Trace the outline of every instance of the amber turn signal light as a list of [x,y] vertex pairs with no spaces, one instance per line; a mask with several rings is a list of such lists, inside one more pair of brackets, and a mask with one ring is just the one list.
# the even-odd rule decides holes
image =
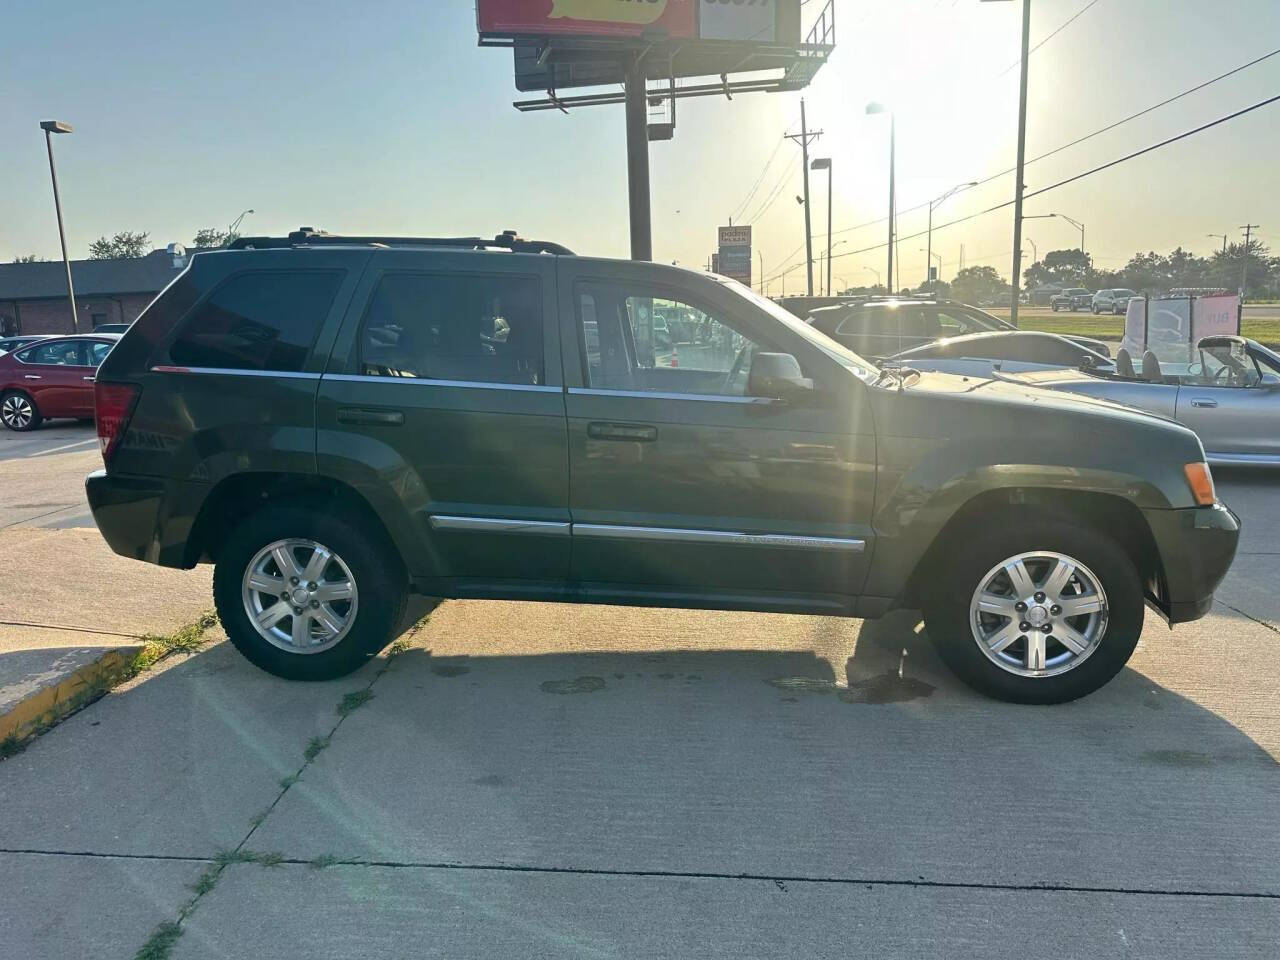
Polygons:
[[1186,463],[1184,468],[1185,474],[1197,504],[1203,506],[1210,506],[1217,502],[1215,486],[1209,467],[1205,462]]

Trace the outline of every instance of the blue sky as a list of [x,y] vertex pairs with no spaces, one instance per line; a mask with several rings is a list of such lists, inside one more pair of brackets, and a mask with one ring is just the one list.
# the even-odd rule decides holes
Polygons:
[[[224,226],[248,206],[247,231],[272,233],[304,225],[355,233],[492,233],[509,227],[599,255],[627,255],[624,125],[620,107],[526,115],[515,112],[510,52],[476,47],[472,0],[266,0],[205,3],[0,0],[0,259],[26,253],[59,255],[40,120],[57,117],[77,130],[55,141],[72,256],[85,256],[91,239],[120,230],[147,230],[156,245],[189,239],[200,226]],[[892,103],[897,113],[899,210],[1013,165],[1019,4],[964,0],[838,0],[838,51],[806,95],[811,124],[827,131],[814,153],[834,157],[836,231],[885,214],[887,122],[862,110],[870,98]],[[1032,56],[1028,154],[1041,153],[1280,46],[1280,4],[1270,0],[1100,0]],[[1182,245],[1204,253],[1216,244],[1204,235],[1252,221],[1280,249],[1280,110],[1277,103],[1196,138],[1029,202],[1027,213],[1062,212],[1087,223],[1086,245],[1103,266],[1114,266],[1137,250]],[[780,137],[798,126],[798,94],[684,102],[675,141],[652,145],[655,258],[701,266],[714,244],[715,227],[739,206],[771,156],[775,159],[747,213],[777,193],[754,225],[768,275],[794,263],[803,238],[798,150]],[[1027,170],[1031,190],[1280,92],[1279,56]],[[962,244],[968,264],[989,263],[1008,275],[1011,214],[1001,211],[934,234],[947,277],[955,272]],[[839,233],[835,274],[850,283],[866,282],[883,266],[884,250],[844,255],[882,240],[883,226]],[[1012,195],[1011,175],[948,200],[935,222],[979,210]],[[1088,0],[1033,0],[1033,44],[1085,6]],[[1039,251],[1078,245],[1078,233],[1058,219],[1028,222],[1026,233]],[[917,283],[924,273],[923,242],[907,241],[900,247],[903,283]],[[816,246],[825,246],[825,175],[814,184]],[[903,214],[900,233],[924,229],[924,214]],[[788,290],[800,289],[802,270],[786,277]]]

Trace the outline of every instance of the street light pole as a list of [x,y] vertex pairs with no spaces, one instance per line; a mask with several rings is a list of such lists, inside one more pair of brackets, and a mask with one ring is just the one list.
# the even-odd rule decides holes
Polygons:
[[831,260],[832,238],[832,178],[833,166],[831,158],[815,158],[810,165],[813,170],[826,170],[828,174],[828,187],[827,191],[828,207],[827,215],[826,288],[828,297],[831,291]]
[[872,272],[876,279],[876,285],[879,286],[881,285],[881,280],[879,271],[878,271],[873,268],[864,266],[863,269],[869,272]]
[[78,316],[71,271],[60,202],[60,197],[52,144],[52,134],[72,133],[73,127],[69,124],[51,120],[41,122],[40,126],[46,135],[46,143],[54,196],[56,214],[64,263],[74,334],[79,332]]
[[893,267],[896,226],[895,191],[895,115],[882,104],[877,102],[867,103],[865,110],[866,115],[889,113],[891,126],[890,133],[889,182],[888,238],[887,271],[887,278],[889,286],[893,285]]
[[229,241],[238,238],[237,232],[242,221],[246,215],[254,214],[256,212],[251,208],[244,211],[233,221],[228,230],[228,235]]

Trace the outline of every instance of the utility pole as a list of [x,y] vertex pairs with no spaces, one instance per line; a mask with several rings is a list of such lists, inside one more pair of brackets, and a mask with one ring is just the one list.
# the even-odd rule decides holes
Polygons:
[[964,251],[964,244],[962,243],[959,247],[959,265],[958,270],[963,271],[965,267],[964,260],[965,260]]
[[1247,285],[1247,275],[1248,263],[1251,247],[1251,232],[1255,229],[1259,229],[1260,225],[1254,224],[1241,225],[1240,229],[1245,230],[1245,238],[1243,256],[1241,288],[1240,294],[1242,303],[1246,295]]
[[625,120],[628,163],[631,259],[647,261],[652,259],[652,244],[646,76],[641,57],[636,56],[625,67]]
[[1020,289],[1022,216],[1024,187],[1025,145],[1029,52],[1029,30],[1031,7],[1031,0],[1023,0],[1021,47],[1017,156],[1016,162],[1013,255],[1012,298],[1010,319],[1014,326],[1018,326],[1019,293]]
[[801,143],[802,149],[803,188],[804,192],[803,201],[805,220],[805,235],[807,278],[807,295],[813,297],[813,260],[810,203],[808,146],[811,140],[815,140],[822,135],[822,131],[808,132],[807,127],[805,109],[805,102],[801,98],[801,121],[802,129],[799,135],[787,134],[786,138]]

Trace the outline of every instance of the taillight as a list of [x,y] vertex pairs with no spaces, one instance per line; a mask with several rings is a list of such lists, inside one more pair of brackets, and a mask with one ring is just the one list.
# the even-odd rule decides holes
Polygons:
[[126,432],[141,389],[138,385],[96,382],[95,387],[95,417],[100,448],[105,465],[109,465]]

